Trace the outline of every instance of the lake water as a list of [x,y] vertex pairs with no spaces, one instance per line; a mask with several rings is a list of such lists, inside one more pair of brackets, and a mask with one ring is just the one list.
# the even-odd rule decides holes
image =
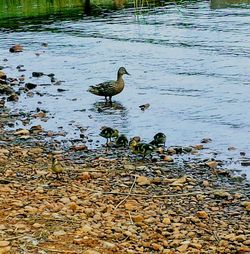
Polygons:
[[[31,125],[39,123],[46,129],[57,130],[59,126],[68,133],[68,137],[79,138],[79,126],[87,129],[86,134],[95,140],[103,125],[115,127],[129,136],[139,135],[149,142],[155,133],[161,131],[167,134],[167,145],[187,145],[199,143],[202,138],[208,137],[214,140],[207,146],[219,152],[226,158],[233,157],[237,159],[241,150],[250,155],[250,8],[250,4],[245,3],[217,9],[205,1],[175,5],[173,4],[142,10],[136,16],[132,8],[119,10],[98,16],[87,16],[78,14],[76,19],[45,19],[37,24],[23,22],[22,26],[11,29],[0,29],[0,65],[10,66],[3,71],[12,76],[25,74],[27,81],[43,84],[50,84],[50,78],[30,78],[33,71],[40,71],[46,73],[54,73],[57,79],[65,81],[59,86],[40,86],[35,90],[47,94],[43,97],[36,95],[31,98],[23,95],[18,103],[7,103],[15,110],[34,110],[38,107],[49,111],[50,119],[46,122],[32,121]],[[131,76],[124,76],[126,84],[124,91],[114,98],[115,103],[113,108],[106,108],[100,113],[97,108],[103,106],[103,99],[86,92],[89,86],[106,80],[115,79],[119,66],[125,66]],[[9,54],[8,49],[15,43],[23,44],[25,51],[19,54]],[[138,105],[149,103],[150,107],[143,112]],[[16,65],[24,65],[25,72],[17,72]],[[235,151],[228,151],[229,146],[237,147]],[[40,46],[44,42],[49,43],[47,48]],[[57,92],[58,88],[66,89],[66,92]],[[6,57],[9,62],[3,62]],[[250,172],[247,167],[244,172]],[[39,57],[34,53],[40,53]]]

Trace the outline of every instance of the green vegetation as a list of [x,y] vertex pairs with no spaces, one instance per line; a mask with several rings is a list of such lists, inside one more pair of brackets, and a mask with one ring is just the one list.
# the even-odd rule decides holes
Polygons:
[[0,19],[8,18],[27,17],[27,18],[40,16],[44,15],[53,14],[61,12],[66,9],[80,7],[84,5],[84,0],[4,0],[0,1]]

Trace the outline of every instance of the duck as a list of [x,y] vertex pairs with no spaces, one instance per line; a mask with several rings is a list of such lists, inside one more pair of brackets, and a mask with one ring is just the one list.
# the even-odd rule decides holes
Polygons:
[[149,155],[151,156],[152,152],[156,149],[155,148],[153,145],[145,143],[139,142],[139,143],[134,139],[133,138],[130,142],[130,149],[131,149],[133,154],[143,155],[142,156],[144,160],[146,156]]
[[116,139],[116,143],[115,143],[117,147],[126,147],[128,144],[128,137],[127,139],[126,135],[122,134]]
[[51,171],[55,174],[56,174],[57,178],[59,178],[59,173],[60,175],[63,171],[63,168],[61,164],[57,159],[57,158],[53,156],[52,159]]
[[112,97],[122,92],[124,88],[125,84],[123,77],[124,74],[129,75],[130,75],[125,68],[126,67],[121,67],[118,69],[117,76],[117,80],[112,80],[103,82],[99,84],[95,85],[89,87],[88,92],[98,96],[104,96],[105,98],[105,102],[107,103],[109,98],[109,103],[112,104]]
[[156,134],[155,134],[152,141],[151,140],[150,144],[158,147],[161,146],[165,147],[166,139],[166,135],[164,133],[160,132]]
[[99,135],[102,137],[106,138],[107,142],[106,142],[107,144],[110,138],[110,142],[112,138],[113,138],[117,139],[119,135],[119,131],[116,129],[114,129],[110,127],[106,127],[102,128],[102,129]]

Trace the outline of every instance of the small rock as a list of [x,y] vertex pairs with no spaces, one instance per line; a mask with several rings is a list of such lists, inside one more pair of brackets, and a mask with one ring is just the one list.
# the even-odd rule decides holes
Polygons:
[[11,94],[11,95],[7,97],[7,101],[12,101],[17,102],[19,100],[19,96],[15,93]]
[[141,105],[139,107],[143,112],[146,108],[147,110],[150,106],[150,104],[148,103]]
[[0,247],[5,247],[9,245],[10,243],[10,241],[7,241],[4,240],[0,241]]
[[203,186],[205,187],[209,187],[210,183],[209,185],[209,181],[205,180],[203,182]]
[[55,236],[61,236],[66,235],[66,232],[63,230],[58,230],[60,231],[56,231],[52,234]]
[[35,222],[32,226],[35,228],[43,228],[44,226],[44,224],[36,223]]
[[146,185],[150,185],[151,184],[151,180],[148,178],[144,176],[139,176],[136,181],[138,184],[139,185],[141,186]]
[[212,142],[212,139],[210,138],[203,138],[201,141],[201,143],[208,143]]
[[241,165],[244,166],[250,166],[250,158],[249,160],[245,160],[241,161]]
[[23,51],[23,47],[19,44],[16,44],[12,46],[9,50],[9,52],[14,53],[22,52]]
[[139,223],[143,222],[144,218],[142,215],[135,215],[137,216],[133,216],[132,219],[135,223]]
[[37,84],[31,83],[26,83],[25,86],[28,90],[31,90],[37,87]]
[[208,167],[213,169],[216,168],[217,168],[218,164],[218,162],[214,161],[209,161],[205,163]]
[[3,71],[0,71],[0,79],[6,80],[7,76]]
[[32,72],[32,76],[35,77],[40,77],[44,75],[44,73],[42,72]]
[[136,210],[137,210],[139,205],[137,201],[135,200],[130,200],[125,203],[125,207],[126,209],[131,211]]
[[80,179],[85,180],[90,180],[91,178],[91,174],[90,176],[89,172],[82,172],[79,177]]
[[204,211],[198,211],[196,214],[196,215],[198,218],[207,219],[208,218],[208,214]]
[[21,135],[29,135],[30,134],[29,130],[25,129],[21,129],[19,130],[15,132],[14,131],[14,135],[18,135],[16,136]]
[[64,197],[60,199],[60,202],[65,203],[63,204],[67,204],[70,203],[70,199],[66,197]]
[[193,145],[192,147],[197,150],[201,150],[205,147],[201,144],[195,144],[197,145]]
[[167,224],[167,225],[171,224],[171,221],[169,217],[165,217],[162,222],[165,224]]
[[112,249],[116,247],[116,245],[112,243],[105,241],[103,243],[103,247],[108,249]]
[[215,191],[214,194],[215,197],[225,198],[229,198],[231,196],[230,193],[226,192],[227,191],[217,190],[219,191]]

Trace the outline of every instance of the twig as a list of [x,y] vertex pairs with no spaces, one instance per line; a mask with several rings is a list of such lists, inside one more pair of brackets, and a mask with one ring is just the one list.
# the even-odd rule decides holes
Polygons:
[[135,178],[132,184],[129,192],[125,198],[118,203],[114,209],[115,210],[130,196],[133,189],[135,185],[137,177],[135,175]]
[[5,239],[7,241],[15,240],[15,239],[27,237],[27,234],[26,236],[24,235],[21,235],[17,236]]

